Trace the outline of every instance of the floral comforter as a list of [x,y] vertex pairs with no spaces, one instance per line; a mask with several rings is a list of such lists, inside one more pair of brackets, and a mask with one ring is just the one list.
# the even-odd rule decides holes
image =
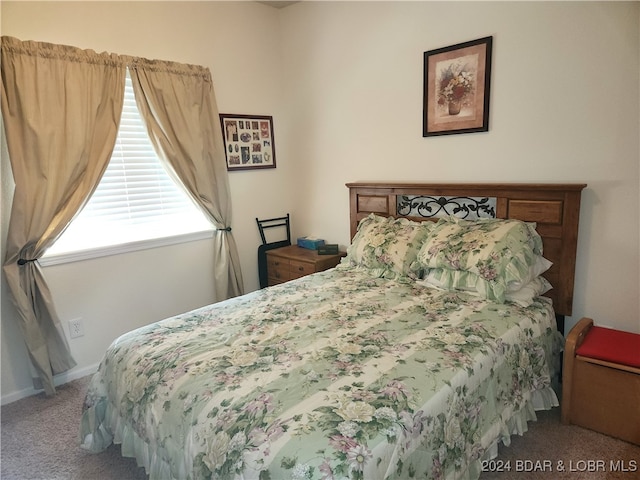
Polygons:
[[510,434],[526,432],[526,422],[535,418],[534,409],[557,406],[557,399],[550,385],[561,344],[550,302],[543,298],[527,308],[506,304],[494,304],[466,294],[439,291],[416,284],[371,277],[362,272],[337,268],[219,303],[143,327],[120,337],[110,346],[88,389],[80,434],[83,448],[99,453],[113,442],[122,444],[122,455],[135,457],[153,479],[325,479],[478,478],[482,459],[495,454],[499,440],[509,444]]

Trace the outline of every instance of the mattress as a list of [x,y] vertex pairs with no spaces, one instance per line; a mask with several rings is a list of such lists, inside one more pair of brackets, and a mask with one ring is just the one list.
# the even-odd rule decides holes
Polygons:
[[440,291],[414,282],[373,277],[357,269],[335,268],[166,319],[123,335],[110,345],[88,389],[80,429],[82,447],[96,453],[116,442],[122,445],[122,455],[135,457],[153,479],[320,479],[479,478],[482,461],[496,454],[498,442],[509,443],[510,434],[525,432],[536,411],[559,405],[552,386],[562,344],[550,300],[540,297],[527,308],[508,303],[498,304],[461,292]]

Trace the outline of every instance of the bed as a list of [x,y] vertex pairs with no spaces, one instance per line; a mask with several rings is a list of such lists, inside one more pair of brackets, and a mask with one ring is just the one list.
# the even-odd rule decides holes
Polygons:
[[112,443],[121,443],[122,455],[135,457],[152,479],[322,479],[479,478],[486,461],[496,455],[499,442],[509,445],[511,435],[525,432],[536,411],[559,405],[553,386],[559,366],[564,315],[571,315],[581,185],[515,184],[392,184],[348,183],[352,242],[342,263],[334,268],[166,319],[123,335],[111,344],[88,388],[79,432],[83,449],[100,453]]

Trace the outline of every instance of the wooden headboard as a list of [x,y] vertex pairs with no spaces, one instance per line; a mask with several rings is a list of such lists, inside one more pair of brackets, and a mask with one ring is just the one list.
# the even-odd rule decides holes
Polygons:
[[554,264],[544,275],[554,287],[546,295],[552,299],[556,315],[572,315],[573,294],[581,192],[586,184],[433,184],[356,182],[346,184],[350,191],[350,218],[351,238],[355,235],[359,221],[372,212],[383,216],[402,217],[417,221],[437,220],[436,215],[456,214],[461,217],[473,218],[478,213],[480,217],[509,218],[536,223],[538,232],[543,240],[544,256]]

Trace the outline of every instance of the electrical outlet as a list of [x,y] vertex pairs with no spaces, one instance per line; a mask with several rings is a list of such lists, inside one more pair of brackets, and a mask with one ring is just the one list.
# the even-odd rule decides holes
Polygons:
[[84,329],[82,321],[79,317],[78,319],[73,319],[68,321],[69,330],[70,334],[70,338],[76,338],[84,336]]

